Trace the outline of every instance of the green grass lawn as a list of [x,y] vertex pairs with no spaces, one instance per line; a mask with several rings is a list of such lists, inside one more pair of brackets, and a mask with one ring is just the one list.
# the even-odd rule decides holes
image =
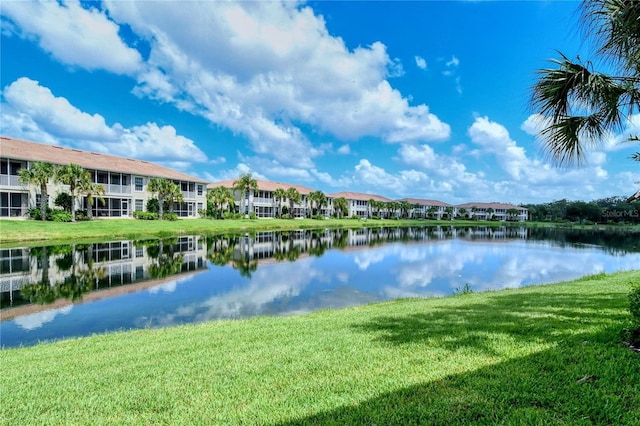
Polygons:
[[497,222],[459,221],[394,220],[327,219],[323,220],[305,219],[259,219],[253,220],[245,219],[231,220],[185,219],[174,221],[152,221],[128,219],[105,219],[86,222],[63,223],[28,220],[0,220],[0,247],[35,242],[59,243],[69,239],[74,241],[104,239],[136,239],[144,237],[164,237],[177,234],[224,233],[269,230],[289,230],[321,228],[356,228],[376,226],[400,226],[436,224],[449,225],[481,224],[495,226],[505,225]]
[[432,299],[411,299],[289,317],[267,317],[101,335],[31,347],[0,350],[0,423],[8,425],[47,424],[189,424],[297,425],[302,424],[366,425],[414,424],[433,425],[474,424],[557,425],[593,424],[640,425],[640,356],[621,343],[621,332],[629,323],[627,295],[631,283],[640,282],[640,270],[587,278],[567,283]]
[[[254,231],[332,228],[354,228],[392,226],[489,226],[493,227],[504,226],[505,222],[459,220],[450,221],[444,220],[370,220],[348,219],[327,219],[323,220],[303,219],[288,220],[284,219],[263,219],[251,220],[247,219],[231,220],[185,219],[174,221],[152,221],[128,219],[106,219],[87,222],[66,223],[46,222],[30,220],[0,220],[0,247],[11,247],[19,245],[48,244],[58,244],[73,240],[73,242],[122,239],[136,239],[148,237],[166,237],[178,234],[227,233]],[[509,226],[552,227],[566,227],[592,229],[608,227],[600,225],[590,225],[539,223],[526,222],[526,223],[505,223]],[[612,229],[628,229],[634,231],[640,230],[640,225],[634,226],[607,226]]]

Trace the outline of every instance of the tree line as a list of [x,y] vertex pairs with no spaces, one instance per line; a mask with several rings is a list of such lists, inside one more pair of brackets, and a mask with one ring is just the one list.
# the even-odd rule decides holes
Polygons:
[[614,196],[612,197],[599,199],[588,202],[582,201],[569,201],[565,199],[553,201],[548,203],[534,204],[528,204],[522,205],[529,210],[530,219],[533,221],[552,222],[576,222],[585,224],[596,223],[619,223],[640,224],[640,200],[632,201],[623,196]]

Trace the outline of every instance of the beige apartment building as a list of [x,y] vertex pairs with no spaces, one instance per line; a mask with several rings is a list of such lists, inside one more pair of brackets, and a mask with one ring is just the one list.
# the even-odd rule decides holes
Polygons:
[[[134,211],[145,211],[147,201],[156,196],[148,191],[147,184],[151,178],[166,178],[176,183],[180,187],[185,203],[175,203],[173,211],[183,218],[199,217],[198,210],[206,208],[206,181],[150,162],[52,145],[31,142],[0,136],[0,218],[25,218],[29,208],[38,206],[39,188],[33,185],[23,185],[18,176],[19,169],[28,168],[32,162],[42,161],[59,165],[76,164],[89,171],[94,183],[102,185],[105,189],[104,204],[96,202],[93,207],[93,217],[98,218],[118,217],[122,218],[131,217]],[[50,207],[58,193],[69,190],[67,186],[55,183],[51,180],[48,186],[49,200]],[[79,208],[88,208],[86,200],[82,198]]]
[[[371,200],[386,203],[393,201],[402,202],[407,202],[412,206],[407,212],[409,218],[452,219],[460,216],[482,220],[515,221],[528,221],[528,209],[516,205],[501,203],[469,203],[457,205],[449,204],[441,201],[415,198],[406,198],[395,200],[374,194],[345,191],[334,193],[326,194],[327,202],[317,213],[328,218],[335,215],[334,200],[338,198],[345,198],[347,202],[347,217],[370,218],[376,213],[385,218],[400,217],[401,213],[400,209],[392,211],[384,207],[377,212],[370,204]],[[242,200],[240,191],[233,192],[238,211],[247,214],[254,212],[257,218],[275,218],[283,206],[290,206],[287,199],[276,200],[274,193],[278,189],[296,188],[301,195],[301,202],[294,204],[293,217],[299,218],[310,217],[313,209],[308,196],[314,189],[300,185],[256,179],[259,189],[246,191]],[[218,187],[232,188],[236,180],[232,179],[211,183],[207,187],[208,191]]]

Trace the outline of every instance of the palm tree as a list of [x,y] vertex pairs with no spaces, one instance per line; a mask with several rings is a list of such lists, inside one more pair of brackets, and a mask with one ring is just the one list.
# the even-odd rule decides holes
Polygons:
[[243,213],[248,209],[248,200],[247,202],[246,209],[243,209],[243,203],[245,198],[245,194],[248,194],[250,190],[257,191],[258,189],[258,184],[256,179],[252,178],[251,173],[247,173],[242,175],[239,179],[233,182],[233,191],[240,191],[240,207]]
[[494,211],[496,211],[492,208],[490,206],[487,210],[488,218],[489,220],[493,219],[494,215]]
[[466,208],[462,208],[458,209],[458,214],[457,216],[461,218],[466,218],[467,212]]
[[339,197],[333,200],[333,202],[334,210],[336,211],[339,218],[342,218],[344,214],[348,207],[348,203],[346,199],[343,197]]
[[157,193],[158,205],[158,215],[159,219],[163,218],[164,201],[169,202],[169,208],[171,212],[172,205],[174,201],[183,202],[183,196],[177,184],[165,178],[154,178],[150,179],[147,187],[149,192],[153,193]]
[[322,207],[326,202],[326,198],[325,194],[321,191],[317,190],[310,193],[308,197],[312,204],[311,206],[313,211],[313,204],[315,201],[316,207],[316,212],[312,213],[314,214],[320,214],[320,211]]
[[508,216],[508,220],[514,220],[519,214],[519,210],[515,208],[510,208],[506,210],[506,212]]
[[[546,127],[539,133],[545,144],[545,149],[558,164],[580,162],[584,159],[586,149],[600,144],[608,131],[620,131],[624,129],[629,118],[640,110],[640,2],[623,0],[584,0],[581,5],[581,20],[585,29],[585,37],[593,39],[597,48],[594,54],[608,61],[608,68],[614,72],[610,75],[593,71],[593,61],[584,62],[578,57],[574,62],[560,52],[560,59],[550,60],[556,67],[538,70],[539,79],[532,88],[532,107],[544,117]],[[630,136],[629,140],[640,141],[639,136]],[[640,162],[640,151],[632,157]]]
[[451,220],[452,218],[453,220],[453,211],[454,211],[453,207],[446,207],[445,210],[446,215],[447,213],[447,218]]
[[438,210],[438,208],[434,206],[430,206],[427,211],[428,214],[431,219],[433,219]]
[[301,195],[296,188],[292,187],[291,187],[286,190],[286,197],[289,201],[289,210],[290,218],[294,218],[294,212],[293,214],[294,205],[295,203],[299,203],[301,200]]
[[405,200],[401,200],[398,205],[402,213],[402,217],[406,219],[409,215],[409,211],[412,207],[412,204]]
[[55,180],[69,186],[69,190],[71,197],[71,211],[72,221],[76,220],[75,215],[76,207],[77,189],[81,186],[85,186],[91,182],[91,175],[86,169],[76,164],[68,164],[57,169],[56,173]]
[[281,202],[285,200],[287,198],[287,194],[285,189],[281,188],[277,188],[274,192],[274,199],[276,203],[276,215],[277,217],[281,217]]
[[106,200],[103,197],[106,193],[104,186],[100,184],[94,183],[90,180],[80,182],[78,188],[78,193],[86,195],[87,205],[87,214],[90,219],[92,219],[93,215],[92,209],[96,198],[99,201],[104,205]]
[[30,168],[23,168],[18,171],[19,178],[22,183],[26,185],[31,184],[39,186],[40,192],[40,208],[41,220],[46,220],[46,209],[48,201],[48,184],[51,179],[55,177],[57,167],[51,163],[45,162],[33,162]]
[[218,213],[218,205],[222,211],[226,204],[230,205],[234,205],[234,199],[233,194],[229,188],[223,187],[217,187],[207,193],[207,199],[213,204],[214,208],[214,212],[212,213],[214,218],[220,218],[220,215]]

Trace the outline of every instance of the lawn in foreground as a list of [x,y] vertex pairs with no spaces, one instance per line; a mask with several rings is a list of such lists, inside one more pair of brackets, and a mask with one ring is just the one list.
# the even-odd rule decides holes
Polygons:
[[592,277],[568,283],[434,299],[404,300],[290,317],[267,317],[101,335],[26,348],[1,350],[1,424],[379,424],[458,424],[462,423],[549,424],[640,424],[640,356],[620,343],[621,331],[629,320],[627,297],[630,283],[640,281],[640,271]]

